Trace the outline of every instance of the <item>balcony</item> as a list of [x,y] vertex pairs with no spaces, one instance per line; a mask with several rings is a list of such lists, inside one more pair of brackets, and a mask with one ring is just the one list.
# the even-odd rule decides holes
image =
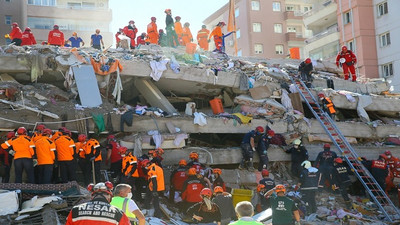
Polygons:
[[304,44],[305,39],[301,33],[289,32],[285,34],[286,40],[288,42],[303,42]]
[[339,31],[339,29],[337,25],[335,26],[333,26],[328,29],[313,36],[305,40],[306,43],[311,43],[316,41],[329,35],[334,33],[338,33]]
[[76,20],[87,20],[91,21],[95,18],[98,22],[111,22],[112,18],[112,11],[109,9],[99,8],[93,9],[89,9],[83,8],[75,9],[63,7],[42,6],[32,5],[28,5],[27,9],[27,13],[28,17],[37,17],[65,19],[70,19],[72,18]]
[[303,12],[299,11],[285,11],[284,14],[284,20],[303,20]]
[[330,0],[324,2],[320,4],[315,5],[313,9],[307,12],[303,15],[304,19],[304,23],[307,28],[309,29],[313,29],[313,27],[320,27],[325,25],[334,23],[334,21],[337,21],[337,5],[335,1],[334,0]]

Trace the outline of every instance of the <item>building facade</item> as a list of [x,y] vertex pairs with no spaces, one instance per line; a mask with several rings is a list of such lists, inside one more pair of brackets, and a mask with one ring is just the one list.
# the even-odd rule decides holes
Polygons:
[[[304,57],[303,47],[305,46],[305,38],[313,34],[304,28],[302,13],[309,11],[313,5],[302,0],[278,0],[274,1],[252,0],[236,0],[235,16],[236,20],[238,52],[238,56],[251,56],[267,58],[286,58],[291,53],[301,58]],[[204,20],[204,24],[206,24],[208,28],[212,30],[219,21],[228,22],[229,8],[227,4]],[[233,55],[234,51],[233,36],[229,36],[225,41],[226,52]],[[210,47],[213,49],[214,45]]]
[[[15,7],[19,7],[18,10],[13,10],[14,15],[10,15],[15,18],[20,18],[20,28],[23,29],[27,26],[31,28],[36,38],[38,43],[40,43],[47,40],[48,32],[53,29],[53,25],[57,24],[64,33],[65,38],[67,39],[71,36],[73,32],[77,32],[80,37],[84,40],[85,46],[89,46],[90,42],[90,36],[95,33],[95,29],[100,29],[106,46],[112,45],[113,41],[113,35],[110,31],[110,24],[112,20],[112,11],[109,9],[108,0],[22,0],[0,0],[0,4],[4,4],[9,1]],[[0,14],[5,13],[2,7],[0,10]],[[10,32],[7,28],[3,33]],[[1,43],[5,43],[4,38]]]
[[26,25],[24,18],[24,12],[26,12],[26,4],[23,4],[23,1],[7,0],[0,0],[0,19],[1,17],[0,28],[1,33],[0,36],[0,45],[8,44],[11,43],[11,39],[6,39],[5,40],[4,35],[10,32],[12,28],[11,27],[11,23],[16,22],[21,26],[25,27]]

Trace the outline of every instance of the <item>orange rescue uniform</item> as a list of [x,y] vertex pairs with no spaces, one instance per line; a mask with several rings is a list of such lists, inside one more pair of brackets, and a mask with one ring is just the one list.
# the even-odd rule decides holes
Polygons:
[[183,31],[182,37],[183,45],[186,46],[186,44],[191,43],[191,42],[193,38],[191,31],[189,27],[185,27],[184,26]]
[[[138,164],[137,159],[130,151],[124,158],[123,156],[122,163],[122,170],[121,172],[125,175],[123,176],[127,176],[131,173],[132,175],[130,176],[135,177],[139,177]],[[132,174],[132,169],[136,169],[135,170]],[[136,163],[136,168],[134,168],[134,167]]]
[[23,158],[32,158],[35,153],[33,149],[35,146],[34,142],[27,136],[25,135],[18,135],[20,136],[11,139],[4,142],[1,146],[3,149],[7,149],[12,146],[13,150],[15,151],[14,160],[16,159]]
[[210,32],[208,29],[200,29],[202,30],[198,31],[197,38],[198,43],[200,47],[206,51],[210,50],[209,49],[208,39]]
[[178,37],[178,42],[179,40],[180,45],[183,45],[183,41],[182,36],[183,38],[183,32],[184,34],[183,29],[181,23],[182,22],[175,22],[174,27],[176,33]]
[[55,145],[56,145],[58,161],[69,161],[73,160],[75,143],[74,142],[71,138],[65,135],[63,135],[55,139]]
[[54,142],[50,140],[50,138],[46,136],[42,136],[42,138],[41,138],[35,142],[38,165],[53,164],[54,164],[55,159],[55,155],[54,151],[56,150],[56,147]]
[[155,22],[152,22],[148,24],[147,28],[147,32],[149,39],[150,43],[154,44],[158,44],[159,34],[157,28],[157,26]]
[[164,191],[165,189],[164,176],[163,169],[155,164],[156,163],[154,163],[149,166],[148,171],[149,183],[149,187],[150,191],[153,191],[153,183],[152,179],[155,178],[156,178],[157,184],[157,190],[155,191]]
[[62,132],[58,131],[57,131],[52,135],[51,140],[54,141],[56,141],[54,140],[58,138],[58,137],[62,136]]
[[84,159],[86,158],[85,149],[86,142],[82,143],[83,142],[77,142],[75,143],[76,149],[76,154],[78,154],[80,158]]
[[[100,161],[102,161],[102,157],[101,154],[100,149],[98,149],[100,146],[99,142],[95,139],[89,139],[86,143],[85,147],[84,145],[85,154],[88,155],[93,154],[91,155],[96,156],[95,160],[94,160],[95,162]],[[92,150],[92,146],[93,148],[93,153]]]

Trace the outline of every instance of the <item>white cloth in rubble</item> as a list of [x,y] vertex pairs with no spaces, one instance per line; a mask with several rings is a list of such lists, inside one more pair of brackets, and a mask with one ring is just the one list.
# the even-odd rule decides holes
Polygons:
[[188,138],[187,134],[180,134],[176,135],[176,136],[173,142],[175,146],[179,146],[182,141],[187,138]]
[[368,114],[364,108],[372,104],[372,97],[368,95],[360,95],[357,107],[357,111],[358,115],[363,122],[370,122],[370,118],[369,118]]
[[290,92],[293,93],[297,93],[298,91],[295,85],[293,84],[292,83],[289,87]]
[[161,78],[162,74],[167,68],[166,66],[169,61],[170,60],[165,60],[157,61],[153,60],[151,61],[150,62],[150,66],[152,70],[152,71],[150,75],[153,79],[153,80],[157,81]]
[[160,135],[159,131],[155,130],[150,130],[149,132],[148,130],[148,135],[152,135],[153,140],[156,146],[156,148],[160,148],[162,143],[163,143],[163,139],[161,133]]
[[195,112],[194,115],[194,124],[199,124],[197,125],[203,126],[207,125],[207,122],[205,116],[207,116],[203,113]]
[[114,98],[118,98],[117,99],[116,101],[119,105],[121,101],[121,93],[123,89],[122,82],[121,80],[119,68],[117,68],[117,80],[116,80],[114,89],[112,94]]
[[171,58],[170,67],[173,72],[178,73],[180,72],[180,65],[176,59],[174,55],[172,55]]
[[142,140],[140,135],[136,135],[135,137],[134,150],[134,155],[139,156],[141,156],[143,154],[142,151]]
[[288,92],[284,89],[282,89],[282,93],[281,100],[284,107],[286,108],[287,112],[292,112],[293,110],[293,108],[291,100],[289,96],[288,97]]

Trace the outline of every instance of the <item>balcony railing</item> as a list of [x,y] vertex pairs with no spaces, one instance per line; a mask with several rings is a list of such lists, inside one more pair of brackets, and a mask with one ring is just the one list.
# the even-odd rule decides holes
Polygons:
[[339,29],[337,25],[333,26],[324,31],[317,34],[305,40],[306,43],[310,43],[322,38],[329,35],[330,34],[334,33],[339,32]]
[[289,32],[285,34],[286,38],[287,43],[288,42],[291,41],[304,41],[305,39],[302,34],[303,33]]
[[321,10],[332,4],[336,3],[336,0],[326,0],[326,1],[314,5],[312,10],[310,10],[304,13],[303,16],[305,18],[311,16],[315,14]]

